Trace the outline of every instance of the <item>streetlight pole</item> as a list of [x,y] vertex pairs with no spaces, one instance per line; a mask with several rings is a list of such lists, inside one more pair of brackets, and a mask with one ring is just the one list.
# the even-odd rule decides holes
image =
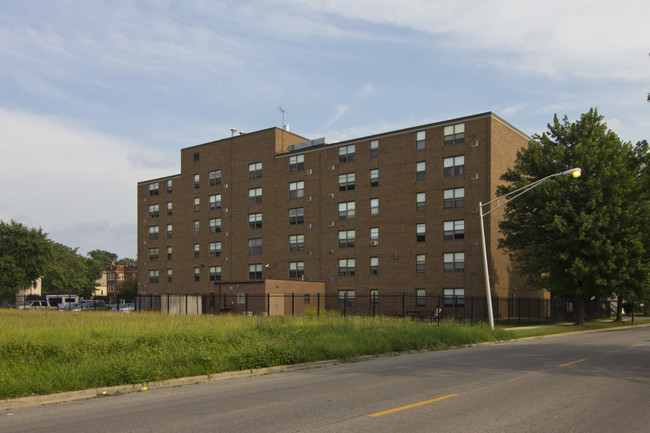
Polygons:
[[[574,168],[547,176],[531,183],[523,187],[510,192],[485,203],[479,202],[479,211],[481,230],[484,273],[486,296],[486,301],[487,305],[489,322],[491,329],[494,329],[494,321],[491,294],[485,233],[484,222],[484,216],[503,206],[509,202],[526,193],[537,186],[553,177],[565,175],[570,175],[575,178],[581,177],[581,168]],[[496,206],[485,212],[483,210],[483,206],[489,206],[496,201]],[[501,203],[499,203],[500,200],[505,200]]]

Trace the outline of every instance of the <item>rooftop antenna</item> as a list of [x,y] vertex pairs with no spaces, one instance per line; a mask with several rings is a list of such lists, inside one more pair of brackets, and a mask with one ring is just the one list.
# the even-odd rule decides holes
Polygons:
[[282,124],[283,130],[285,127],[285,113],[287,113],[287,111],[281,106],[277,106],[276,108],[281,112],[282,118]]

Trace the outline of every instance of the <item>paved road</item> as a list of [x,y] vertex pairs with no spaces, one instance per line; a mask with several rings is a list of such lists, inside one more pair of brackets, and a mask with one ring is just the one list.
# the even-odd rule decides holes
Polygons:
[[393,432],[397,431],[458,432],[644,432],[650,430],[650,327],[605,332],[576,334],[437,352],[413,354],[262,376],[231,379],[203,384],[53,405],[15,409],[0,414],[0,433],[23,432],[161,432]]

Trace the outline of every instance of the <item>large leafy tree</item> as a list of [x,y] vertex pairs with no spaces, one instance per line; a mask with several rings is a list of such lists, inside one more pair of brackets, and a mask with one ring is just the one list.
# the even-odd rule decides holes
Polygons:
[[64,245],[52,242],[52,258],[45,272],[43,280],[43,288],[46,293],[60,292],[77,294],[85,298],[89,298],[92,294],[94,290],[94,273],[88,267],[89,260],[77,253],[77,248],[73,249]]
[[535,135],[527,147],[518,152],[515,166],[502,175],[502,180],[508,181],[510,185],[499,188],[498,193],[503,194],[524,186],[537,179],[575,167],[582,168],[583,176],[578,180],[560,176],[546,182],[508,204],[504,217],[499,225],[505,237],[499,241],[499,246],[508,252],[514,260],[518,271],[527,276],[528,286],[532,289],[546,288],[556,295],[575,298],[577,303],[577,323],[584,323],[584,301],[592,297],[603,298],[615,293],[631,297],[640,295],[648,282],[648,241],[644,231],[647,227],[649,211],[647,192],[642,181],[648,149],[646,141],[636,144],[625,143],[609,128],[594,108],[574,122],[555,116],[547,131],[540,135]]
[[0,298],[10,300],[22,289],[26,288],[34,281],[42,276],[50,255],[50,250],[46,234],[41,229],[29,228],[15,221],[8,223],[0,221]]

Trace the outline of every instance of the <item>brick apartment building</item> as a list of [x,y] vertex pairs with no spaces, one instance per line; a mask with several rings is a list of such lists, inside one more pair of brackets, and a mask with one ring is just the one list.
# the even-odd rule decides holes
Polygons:
[[[310,291],[309,282],[317,282],[327,295],[359,295],[401,293],[436,295],[485,296],[477,203],[494,198],[500,175],[513,163],[517,150],[526,145],[530,138],[490,112],[334,143],[324,139],[311,140],[276,127],[181,149],[181,173],[138,183],[138,277],[140,294],[215,294],[225,286],[249,289],[265,281],[290,282],[293,291]],[[493,293],[498,296],[511,296],[522,281],[509,271],[509,259],[497,249],[498,221],[501,215],[498,211],[486,217],[486,234]],[[517,296],[542,296],[518,291]]]

